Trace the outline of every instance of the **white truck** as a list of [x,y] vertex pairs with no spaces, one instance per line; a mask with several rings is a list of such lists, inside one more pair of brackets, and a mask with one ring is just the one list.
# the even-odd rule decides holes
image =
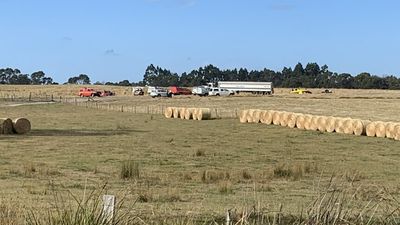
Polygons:
[[193,95],[204,96],[208,96],[210,89],[208,86],[196,86],[198,87],[193,87],[192,89],[192,93]]
[[248,92],[256,94],[273,94],[273,86],[272,82],[260,82],[240,81],[219,81],[218,83],[218,87],[220,88],[227,89],[232,92],[236,94],[238,94],[242,92]]

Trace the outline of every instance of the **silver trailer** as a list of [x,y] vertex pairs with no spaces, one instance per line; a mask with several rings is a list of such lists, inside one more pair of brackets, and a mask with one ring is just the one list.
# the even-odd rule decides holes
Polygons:
[[242,92],[247,92],[257,94],[273,94],[273,86],[272,82],[257,82],[237,81],[219,81],[218,83],[218,87],[230,90],[236,94],[238,94]]

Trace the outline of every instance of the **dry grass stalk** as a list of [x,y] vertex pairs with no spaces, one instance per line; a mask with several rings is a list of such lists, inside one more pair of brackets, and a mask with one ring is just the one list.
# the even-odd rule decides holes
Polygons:
[[14,133],[19,134],[25,134],[29,132],[30,132],[31,128],[31,124],[29,120],[25,118],[18,118],[13,121],[12,120],[13,131]]

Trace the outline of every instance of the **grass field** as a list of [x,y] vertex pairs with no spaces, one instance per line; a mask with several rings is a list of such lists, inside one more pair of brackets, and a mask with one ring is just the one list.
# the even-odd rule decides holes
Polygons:
[[[8,103],[0,102],[0,117],[27,117],[32,121],[33,130],[26,136],[0,136],[0,205],[10,202],[23,212],[31,208],[48,208],[53,199],[53,189],[63,193],[68,190],[81,197],[85,189],[93,190],[107,183],[107,193],[115,194],[120,198],[125,195],[129,203],[134,203],[134,213],[141,215],[166,216],[224,216],[225,210],[233,208],[239,209],[257,207],[269,212],[278,211],[281,204],[285,212],[298,213],[307,206],[332,178],[340,183],[337,188],[349,188],[356,192],[354,205],[365,204],[369,201],[384,196],[400,197],[400,186],[398,179],[400,172],[400,143],[389,139],[349,136],[340,134],[305,131],[261,124],[240,124],[237,119],[221,119],[205,121],[189,121],[177,119],[166,119],[159,115],[135,114],[124,112],[112,112],[61,104],[33,105],[6,107]],[[291,96],[284,92],[273,97],[255,97],[245,96],[226,98],[181,97],[169,99],[153,99],[145,97],[121,97],[99,99],[112,104],[141,105],[166,105],[204,106],[226,108],[261,108],[293,111],[384,120],[398,120],[397,91],[392,99],[385,91],[376,94],[380,99],[354,91],[356,98],[346,98],[342,95],[329,95]],[[123,166],[132,170],[127,179],[122,176]]]

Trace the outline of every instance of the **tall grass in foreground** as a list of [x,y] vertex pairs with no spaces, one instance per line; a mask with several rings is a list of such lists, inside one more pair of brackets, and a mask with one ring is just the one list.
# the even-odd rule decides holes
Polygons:
[[100,196],[104,191],[104,187],[98,191],[93,191],[86,197],[79,199],[71,194],[74,204],[64,205],[64,199],[56,197],[54,203],[54,210],[51,210],[44,214],[32,211],[27,214],[26,221],[26,225],[103,225],[154,224],[191,225],[209,224],[250,225],[351,225],[369,225],[378,224],[391,225],[400,224],[400,202],[396,199],[387,191],[384,188],[371,190],[367,187],[355,187],[347,182],[335,183],[333,177],[327,186],[317,193],[316,197],[308,206],[296,213],[285,213],[282,204],[278,210],[272,211],[260,206],[264,203],[256,202],[254,206],[246,209],[239,210],[235,209],[231,209],[227,212],[223,212],[218,216],[174,216],[164,212],[161,215],[153,214],[132,215],[132,211],[126,209],[122,209],[123,200],[117,204],[115,216],[113,220],[107,220],[107,216],[102,213],[102,204],[100,200]]
[[112,218],[107,214],[103,212],[103,206],[101,198],[105,191],[105,186],[104,186],[98,190],[91,191],[86,197],[85,195],[80,199],[71,193],[69,193],[70,199],[65,199],[59,194],[54,194],[54,200],[52,208],[45,213],[31,210],[26,214],[26,225],[123,225],[134,224],[136,219],[133,215],[129,214],[129,210],[122,211],[124,202],[123,199],[119,201],[115,207],[114,215]]

